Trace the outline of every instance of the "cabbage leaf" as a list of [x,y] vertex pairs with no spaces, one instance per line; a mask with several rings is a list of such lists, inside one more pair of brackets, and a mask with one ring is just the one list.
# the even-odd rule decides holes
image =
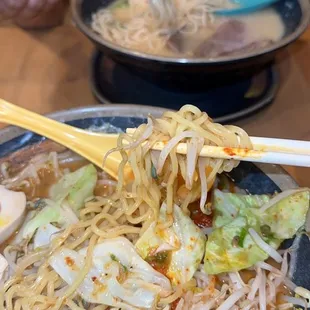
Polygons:
[[296,233],[305,223],[307,214],[309,207],[309,190],[295,193],[281,200],[277,203],[263,212],[259,209],[271,199],[266,195],[244,195],[240,194],[226,193],[216,190],[214,193],[214,205],[215,213],[213,225],[214,229],[208,237],[205,254],[204,263],[205,271],[209,274],[216,274],[224,272],[232,272],[247,268],[258,262],[268,258],[268,254],[261,250],[256,244],[248,232],[249,228],[253,228],[265,242],[275,249],[279,247],[283,240],[293,237]]
[[[138,255],[132,243],[127,239],[123,237],[112,238],[105,240],[101,243],[95,245],[91,258],[91,267],[80,285],[78,286],[77,291],[85,301],[96,304],[108,305],[115,308],[128,309],[155,309],[157,301],[160,297],[169,295],[171,291],[171,286],[169,280],[163,275],[155,270]],[[48,261],[50,265],[61,278],[70,286],[78,278],[86,260],[88,248],[83,248],[77,251],[63,247],[51,256]]]
[[62,203],[66,199],[67,201],[74,211],[78,211],[84,204],[85,199],[93,195],[93,193],[97,180],[97,172],[95,167],[91,163],[71,173],[64,175],[56,184],[51,187],[50,192],[50,199],[58,203]]
[[[155,222],[149,227],[136,243],[136,249],[143,259],[147,259],[161,252],[168,252],[171,256],[164,274],[171,280],[173,285],[183,284],[187,282],[192,278],[200,263],[203,257],[206,237],[202,232],[184,212],[175,204],[173,215],[174,221],[171,227],[164,229],[159,229]],[[167,222],[167,207],[164,203],[160,208],[159,224]]]
[[77,216],[73,211],[65,202],[61,205],[49,199],[41,199],[40,204],[45,206],[31,218],[27,221],[25,223],[21,229],[22,233],[22,238],[24,239],[31,238],[37,229],[43,228],[49,224],[53,223],[57,223],[63,228],[64,228],[72,224],[76,224],[79,220]]

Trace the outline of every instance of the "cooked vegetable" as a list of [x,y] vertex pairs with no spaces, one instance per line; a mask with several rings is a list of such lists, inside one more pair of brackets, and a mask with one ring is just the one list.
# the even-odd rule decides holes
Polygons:
[[157,174],[156,169],[153,163],[152,162],[151,171],[151,175],[153,179],[158,179],[158,175]]
[[97,172],[94,166],[90,164],[81,168],[74,172],[64,175],[57,184],[53,185],[50,191],[50,195],[51,199],[41,199],[37,204],[41,209],[32,219],[27,222],[23,228],[23,238],[31,238],[36,230],[40,227],[42,229],[47,225],[53,223],[57,223],[65,227],[71,224],[73,224],[79,221],[76,215],[72,210],[77,211],[82,207],[86,198],[92,195],[97,181]]
[[[133,246],[128,239],[121,237],[107,240],[95,246],[92,257],[92,265],[90,270],[77,290],[84,300],[91,303],[108,305],[114,307],[125,309],[130,309],[153,308],[156,304],[158,297],[164,295],[171,290],[170,282],[166,277],[155,270],[137,254]],[[50,265],[60,276],[64,281],[71,285],[78,276],[85,263],[87,252],[87,248],[83,248],[79,252],[66,248],[62,248],[59,252],[55,253],[49,260]]]
[[[158,270],[162,271],[172,282],[175,285],[188,282],[192,278],[200,263],[203,257],[205,241],[206,239],[204,235],[201,231],[183,211],[176,205],[174,207],[174,222],[172,226],[166,229],[159,229],[154,222],[146,231],[136,243],[136,248],[138,252],[143,258],[153,262],[160,259],[161,261],[165,256],[164,265],[162,263]],[[163,223],[167,220],[166,207],[164,203],[160,210],[159,223]],[[159,253],[164,253],[163,255],[159,255]]]
[[309,208],[309,191],[307,190],[302,192],[298,192],[280,201],[275,205],[269,208],[261,214],[258,212],[255,213],[261,218],[261,222],[270,227],[270,230],[276,238],[285,239],[291,238],[295,235],[299,228],[305,224],[306,218],[307,213]]
[[24,239],[29,238],[31,238],[33,234],[40,226],[44,226],[50,223],[57,222],[60,220],[60,207],[50,200],[45,199],[45,202],[46,206],[34,216],[34,218],[27,222],[23,230],[23,237]]
[[83,206],[85,199],[93,195],[93,193],[97,180],[97,172],[95,167],[91,164],[90,164],[79,169],[74,172],[64,175],[58,183],[51,187],[50,192],[50,197],[54,202],[62,203],[66,199],[67,201],[74,211],[77,211]]
[[128,2],[128,0],[116,0],[118,1],[114,1],[110,6],[110,9],[116,9],[126,7],[129,5]]
[[4,256],[0,254],[0,289],[1,287],[1,282],[2,282],[6,271],[8,267],[8,263]]
[[246,195],[230,193],[223,192],[219,190],[214,190],[214,215],[213,228],[220,227],[227,224],[239,215],[249,217],[253,216],[253,208],[258,208],[269,201],[271,199],[266,195]]
[[247,232],[246,228],[243,228],[241,231],[239,236],[238,237],[238,245],[239,247],[243,247],[244,245],[244,241],[247,234]]
[[149,263],[154,269],[165,275],[167,274],[170,265],[171,257],[171,251],[162,251],[164,252],[159,252],[153,255],[151,254],[145,258],[145,261]]
[[45,246],[49,244],[53,238],[55,238],[58,232],[60,232],[60,229],[49,223],[45,225],[39,227],[34,237],[34,242],[33,240],[34,248],[35,249]]
[[298,192],[291,195],[280,201],[263,212],[261,212],[261,207],[271,199],[265,195],[245,195],[226,193],[216,190],[214,194],[215,207],[214,228],[213,232],[209,236],[206,244],[205,261],[205,271],[209,274],[213,274],[236,271],[247,268],[260,261],[264,260],[274,252],[273,249],[277,249],[283,240],[294,236],[298,229],[305,224],[306,216],[309,206],[309,191]]
[[22,229],[22,235],[23,239],[31,238],[36,230],[40,227],[44,228],[43,227],[51,223],[58,223],[65,227],[71,224],[73,224],[79,221],[77,217],[71,209],[65,203],[61,206],[53,201],[49,199],[44,199],[45,207],[36,214],[33,218],[26,222]]
[[[228,224],[216,229],[208,236],[208,240],[206,244],[206,249],[204,261],[204,268],[207,274],[216,274],[224,272],[232,272],[247,268],[253,265],[258,261],[262,261],[268,258],[268,254],[259,247],[248,233],[245,234],[244,231],[248,231],[250,227],[246,217],[240,216]],[[269,239],[268,243],[274,247],[278,247],[281,241],[274,239]],[[237,235],[239,238],[239,242],[234,243],[234,239]],[[240,239],[243,239],[242,246],[239,246]],[[259,226],[256,225],[256,231],[259,231]]]
[[[262,226],[266,225],[270,228],[270,232],[277,238],[286,239],[293,237],[299,228],[305,224],[306,216],[309,206],[309,191],[307,190],[295,193],[285,198],[263,212],[259,211],[261,207],[270,200],[270,197],[266,195],[245,195],[229,193],[224,193],[218,190],[215,190],[214,195],[214,203],[215,213],[213,227],[220,227],[230,222],[234,218],[229,212],[229,210],[233,209],[237,211],[237,215],[246,216],[252,227],[251,220],[256,218]],[[266,233],[265,228],[263,232]]]

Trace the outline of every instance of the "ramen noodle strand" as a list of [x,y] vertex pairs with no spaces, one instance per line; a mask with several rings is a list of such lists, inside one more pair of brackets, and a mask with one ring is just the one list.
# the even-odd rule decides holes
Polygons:
[[133,217],[130,215],[126,215],[126,218],[128,222],[134,225],[136,225],[143,222],[149,217],[151,217],[151,210],[146,211],[148,212],[143,212],[143,210],[140,214],[142,215],[134,217]]
[[76,240],[71,243],[70,243],[65,246],[71,249],[75,249],[76,248],[84,242],[89,239],[92,234],[92,230],[91,227],[88,227],[83,234],[84,235],[79,236]]
[[27,268],[37,261],[39,261],[46,257],[48,250],[42,250],[44,251],[36,252],[35,252],[26,256],[20,263],[19,261],[18,267],[16,271],[16,275],[17,277],[21,276],[24,272],[26,268]]
[[178,173],[178,167],[177,158],[175,150],[172,150],[171,154],[170,152],[171,169],[170,174],[167,185],[167,214],[170,215],[173,213],[174,194],[174,190],[173,186]]
[[175,288],[175,292],[167,297],[163,298],[162,297],[159,304],[168,305],[172,303],[179,298],[180,298],[183,292],[183,287],[180,285]]
[[187,120],[183,118],[177,114],[172,112],[167,112],[166,111],[165,116],[170,117],[175,120],[182,124],[186,125],[188,129],[190,129],[194,131],[198,134],[200,134],[206,139],[220,146],[222,145],[222,141],[218,137],[211,133],[210,133],[198,126],[194,123]]

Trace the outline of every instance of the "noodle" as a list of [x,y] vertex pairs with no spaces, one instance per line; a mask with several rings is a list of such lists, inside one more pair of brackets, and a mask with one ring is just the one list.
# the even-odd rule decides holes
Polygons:
[[[175,12],[171,12],[173,18],[173,25],[169,24],[164,20],[163,16],[165,12],[159,11],[155,15],[147,4],[134,0],[128,0],[127,16],[123,18],[124,14],[120,14],[120,18],[116,18],[112,10],[108,7],[100,10],[93,15],[92,24],[92,28],[108,40],[129,48],[140,49],[142,45],[147,53],[161,53],[174,30],[171,29],[179,29],[182,34],[189,35],[194,35],[202,27],[213,26],[214,18],[212,14],[216,8],[225,8],[232,6],[230,2],[225,0],[221,1],[203,0],[175,0],[174,3],[178,8]],[[116,1],[116,9],[119,2],[121,6],[125,1]]]

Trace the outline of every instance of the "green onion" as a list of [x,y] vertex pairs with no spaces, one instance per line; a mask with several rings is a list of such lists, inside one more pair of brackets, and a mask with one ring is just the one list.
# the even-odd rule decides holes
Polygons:
[[244,244],[244,241],[247,234],[247,230],[244,228],[242,228],[241,232],[239,237],[238,246],[243,248]]
[[129,6],[128,0],[116,0],[118,1],[114,1],[109,7],[111,10],[115,9]]
[[155,166],[154,166],[152,162],[151,170],[151,174],[153,179],[158,179],[158,178]]
[[164,252],[160,252],[154,255],[147,256],[145,260],[148,262],[153,262],[159,264],[163,264],[167,261],[169,253],[167,252],[169,251],[162,251]]
[[33,206],[34,209],[40,209],[40,210],[46,207],[47,205],[46,201],[44,200],[46,199],[40,199],[36,201]]
[[128,272],[128,268],[120,262],[118,258],[113,254],[110,255],[110,256],[112,260],[120,264],[122,268],[125,273]]
[[110,256],[112,260],[118,262],[118,260],[114,254],[111,254]]
[[262,235],[265,237],[270,237],[271,235],[271,230],[270,226],[266,225],[263,225],[260,227]]

